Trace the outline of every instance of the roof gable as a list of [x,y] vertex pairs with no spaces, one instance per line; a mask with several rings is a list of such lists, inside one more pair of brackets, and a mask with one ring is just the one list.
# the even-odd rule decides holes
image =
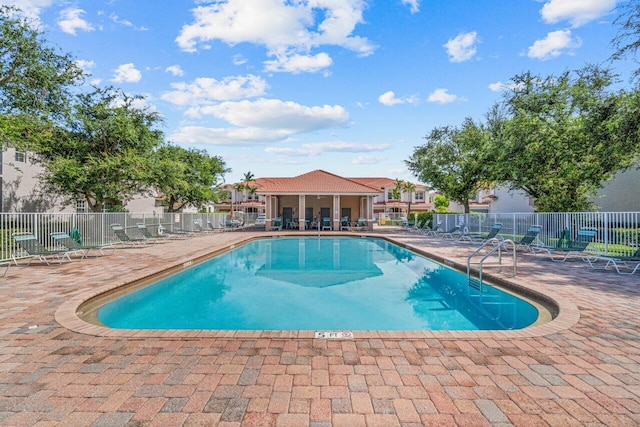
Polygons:
[[260,193],[289,193],[336,194],[367,194],[369,195],[381,193],[380,189],[346,178],[321,170],[316,170],[291,178],[284,178],[267,182],[257,191]]

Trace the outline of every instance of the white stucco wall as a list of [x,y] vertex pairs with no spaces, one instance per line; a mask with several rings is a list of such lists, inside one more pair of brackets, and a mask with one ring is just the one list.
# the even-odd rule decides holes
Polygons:
[[593,201],[598,206],[598,210],[604,212],[619,212],[640,211],[640,170],[635,168],[617,174],[599,190],[596,197]]

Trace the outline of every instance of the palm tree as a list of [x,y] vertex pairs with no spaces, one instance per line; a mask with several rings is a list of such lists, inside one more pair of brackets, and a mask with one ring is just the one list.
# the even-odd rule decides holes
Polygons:
[[403,183],[402,188],[403,190],[407,192],[409,196],[408,200],[407,217],[408,222],[410,219],[410,211],[412,196],[416,188],[415,184],[412,183],[408,181]]

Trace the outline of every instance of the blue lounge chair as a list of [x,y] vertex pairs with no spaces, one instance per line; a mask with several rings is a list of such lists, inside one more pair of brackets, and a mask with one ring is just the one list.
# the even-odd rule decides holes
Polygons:
[[471,233],[463,234],[460,238],[460,240],[467,240],[470,242],[483,242],[497,237],[498,234],[503,227],[502,223],[495,223],[489,232],[485,234],[479,233]]
[[[584,260],[589,263],[592,268],[597,269],[607,269],[612,266],[618,274],[634,274],[635,272],[640,270],[640,248],[631,256],[619,256],[615,257],[613,256],[597,255],[594,257],[585,257]],[[599,261],[605,262],[605,266],[600,266]]]
[[329,217],[323,217],[322,220],[322,230],[332,230],[331,222]]
[[281,231],[282,229],[282,218],[280,217],[276,217],[278,218],[274,218],[270,229],[272,231]]
[[584,258],[584,254],[590,243],[594,241],[597,231],[593,229],[583,228],[578,231],[576,240],[572,241],[566,242],[566,246],[560,247],[556,246],[554,247],[532,246],[532,252],[545,252],[551,259],[553,261],[563,262],[573,256],[579,256]]
[[532,252],[534,246],[539,246],[538,236],[542,229],[542,227],[538,225],[531,225],[528,229],[525,235],[517,242],[515,242],[516,246],[516,250],[523,249]]
[[340,223],[340,230],[347,230],[347,231],[351,229],[351,225],[349,217],[342,217]]

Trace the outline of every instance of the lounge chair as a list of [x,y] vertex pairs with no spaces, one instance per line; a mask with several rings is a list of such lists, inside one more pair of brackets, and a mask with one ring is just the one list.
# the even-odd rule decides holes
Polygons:
[[429,227],[426,222],[425,225],[419,231],[420,234],[426,237],[428,236],[432,236],[437,237],[439,233],[443,233],[444,232],[441,227],[441,222],[438,222],[433,228]]
[[531,246],[533,253],[540,252],[545,252],[551,259],[553,261],[563,262],[573,256],[577,256],[584,257],[584,253],[591,242],[595,239],[597,232],[596,230],[583,228],[578,231],[576,240],[567,242],[566,246],[562,247],[554,246],[555,247]]
[[103,249],[109,248],[113,250],[109,254],[115,252],[116,247],[111,243],[104,245],[83,245],[73,238],[71,237],[69,233],[59,232],[49,234],[54,242],[54,243],[69,251],[77,252],[81,254],[81,259],[87,258],[90,251],[97,251],[101,255],[106,255]]
[[[72,250],[49,250],[41,244],[33,234],[26,232],[12,234],[12,237],[20,249],[30,257],[28,264],[29,266],[33,260],[36,259],[50,266],[52,260],[56,260],[59,265],[66,259],[72,261],[69,255],[78,251]],[[17,254],[13,253],[12,257],[17,266]]]
[[322,230],[332,230],[331,222],[329,217],[323,217],[322,220]]
[[[594,269],[607,269],[611,266],[620,274],[634,274],[635,272],[640,270],[640,248],[631,256],[613,256],[597,255],[594,257],[584,257],[584,260]],[[605,266],[600,266],[599,261],[605,262]]]
[[351,225],[349,217],[342,217],[340,223],[340,231],[345,230],[349,231],[351,229]]
[[276,218],[274,218],[270,229],[272,231],[281,231],[282,229],[282,218],[278,217]]
[[0,277],[5,277],[8,271],[10,266],[10,262],[2,262],[4,263],[0,263],[0,268],[5,267],[4,271],[3,272],[1,276],[0,274]]
[[158,227],[158,234],[166,237],[170,239],[172,238],[177,239],[185,239],[193,234],[192,232],[176,227],[170,223],[162,224]]
[[225,230],[224,227],[217,227],[212,224],[211,221],[207,221],[207,227],[210,232],[221,232]]
[[528,229],[525,235],[517,242],[515,242],[516,247],[514,248],[517,250],[521,249],[521,248],[526,250],[532,252],[534,246],[540,246],[535,244],[538,242],[538,236],[542,229],[542,227],[538,225],[531,225]]
[[137,223],[136,225],[139,233],[144,240],[150,242],[154,243],[154,244],[164,240],[164,241],[168,240],[169,236],[160,234],[156,232],[152,232],[153,229],[157,230],[157,227],[153,226],[149,227],[143,223]]
[[365,218],[358,218],[356,225],[356,230],[359,231],[366,231],[368,227],[367,228],[367,223]]
[[147,239],[140,237],[134,237],[127,234],[124,228],[119,224],[111,224],[110,226],[119,241],[125,246],[145,246],[147,242]]
[[463,234],[462,232],[464,225],[462,224],[452,227],[450,230],[442,232],[436,233],[437,237],[440,237],[446,239],[451,239],[460,238]]
[[484,242],[491,239],[496,238],[503,226],[501,223],[495,223],[489,232],[485,234],[479,233],[470,233],[464,234],[460,236],[460,240],[467,240],[470,242]]

